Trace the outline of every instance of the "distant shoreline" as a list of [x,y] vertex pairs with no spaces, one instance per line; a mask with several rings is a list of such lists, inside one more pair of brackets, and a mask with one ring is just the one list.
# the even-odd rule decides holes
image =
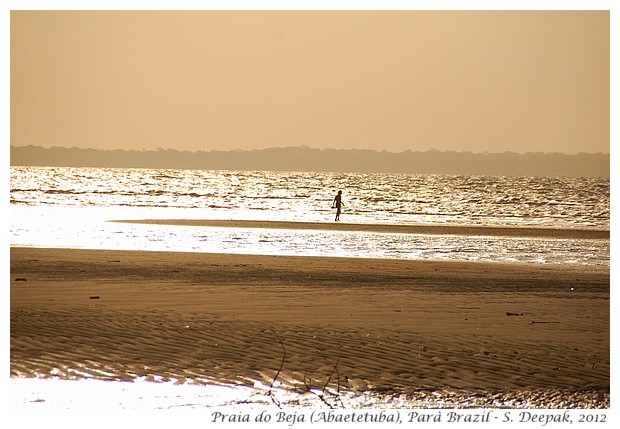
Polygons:
[[541,237],[564,239],[610,239],[610,231],[602,230],[568,229],[535,228],[529,227],[496,227],[474,226],[420,225],[368,224],[357,223],[266,221],[248,220],[184,219],[138,219],[134,220],[112,220],[111,222],[188,226],[238,228],[255,228],[336,231],[389,233],[435,235],[462,235],[485,236],[526,237]]
[[363,173],[422,174],[495,176],[529,176],[610,177],[610,153],[582,153],[576,154],[532,152],[528,153],[505,152],[501,153],[478,153],[430,150],[422,152],[409,150],[400,153],[371,150],[343,149],[318,149],[305,146],[297,147],[282,147],[252,150],[208,151],[189,152],[171,149],[153,150],[108,150],[56,147],[47,148],[39,146],[10,146],[10,166],[37,166],[107,168],[184,169],[196,170],[265,171]]

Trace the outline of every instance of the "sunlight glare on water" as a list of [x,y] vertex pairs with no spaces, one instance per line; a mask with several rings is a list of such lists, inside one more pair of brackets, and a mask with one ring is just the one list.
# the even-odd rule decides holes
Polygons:
[[150,219],[190,219],[267,220],[297,222],[333,222],[334,210],[330,207],[336,190],[342,189],[344,196],[343,222],[382,224],[498,226],[609,230],[609,178],[498,177],[381,174],[123,169],[11,167],[11,244],[30,246],[238,253],[253,254],[362,257],[544,263],[565,263],[609,267],[609,240],[572,240],[546,238],[397,234],[361,232],[176,226],[107,222],[113,220]]

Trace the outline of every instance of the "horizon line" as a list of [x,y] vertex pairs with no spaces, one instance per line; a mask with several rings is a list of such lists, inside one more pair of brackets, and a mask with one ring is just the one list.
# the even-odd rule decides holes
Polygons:
[[165,147],[135,149],[117,148],[99,148],[71,146],[45,146],[32,144],[20,145],[10,144],[10,148],[21,148],[34,147],[46,149],[68,149],[106,151],[123,151],[144,152],[148,151],[157,152],[171,151],[197,153],[204,152],[252,152],[269,150],[288,149],[300,149],[320,151],[360,151],[397,154],[408,153],[428,153],[428,152],[484,155],[507,154],[520,155],[543,154],[554,154],[571,156],[584,155],[610,155],[610,152],[587,152],[583,151],[575,153],[559,152],[532,151],[524,152],[504,151],[492,152],[488,151],[476,152],[464,150],[442,149],[431,148],[424,150],[412,148],[400,151],[395,151],[383,149],[353,148],[327,148],[313,147],[306,145],[274,146],[259,148],[244,149],[240,148],[234,149],[202,149],[198,150],[180,149]]

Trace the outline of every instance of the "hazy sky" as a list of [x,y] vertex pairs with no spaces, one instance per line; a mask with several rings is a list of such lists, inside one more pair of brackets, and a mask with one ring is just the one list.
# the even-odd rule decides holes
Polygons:
[[351,148],[395,151],[436,149],[481,152],[610,152],[610,17],[608,11],[84,11],[12,11],[11,16],[11,144],[123,149],[175,148],[180,150],[243,149],[305,145],[318,148]]

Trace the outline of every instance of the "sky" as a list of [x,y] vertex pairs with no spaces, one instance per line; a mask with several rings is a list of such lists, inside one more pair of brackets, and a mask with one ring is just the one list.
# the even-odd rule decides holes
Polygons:
[[244,150],[305,145],[314,148],[387,150],[392,152],[438,150],[481,152],[610,152],[610,12],[603,10],[236,10],[135,10],[11,10],[10,20],[10,145],[59,146],[104,149]]

